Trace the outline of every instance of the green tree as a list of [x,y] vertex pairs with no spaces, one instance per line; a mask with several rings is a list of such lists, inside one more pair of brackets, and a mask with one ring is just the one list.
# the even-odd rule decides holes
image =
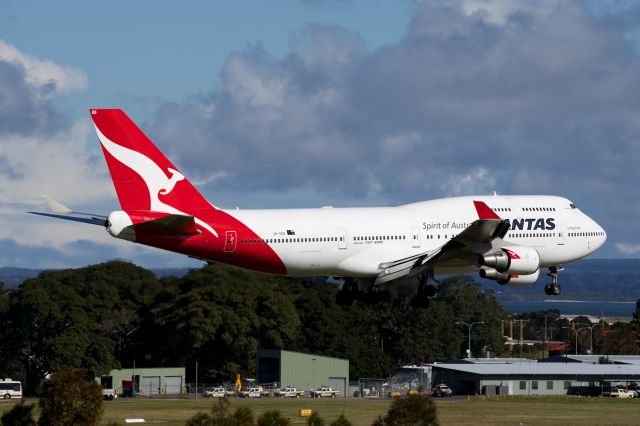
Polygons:
[[[496,354],[502,353],[504,348],[503,336],[500,335],[500,319],[507,319],[510,315],[497,300],[492,290],[482,290],[479,284],[468,276],[457,276],[446,279],[440,286],[437,300],[448,304],[454,311],[453,322],[469,322],[482,321],[483,323],[473,327],[471,340],[472,356],[479,354],[484,347]],[[465,353],[468,346],[467,342],[468,330],[465,326],[459,326],[458,331],[462,335],[460,353]]]
[[379,417],[374,423],[375,426],[438,426],[436,406],[428,397],[420,395],[409,395],[408,397],[396,399],[391,405],[390,409],[384,417]]
[[101,386],[92,380],[85,380],[85,370],[67,367],[53,374],[47,383],[44,397],[40,400],[41,414],[38,424],[42,426],[73,425],[95,425],[99,424],[104,410]]

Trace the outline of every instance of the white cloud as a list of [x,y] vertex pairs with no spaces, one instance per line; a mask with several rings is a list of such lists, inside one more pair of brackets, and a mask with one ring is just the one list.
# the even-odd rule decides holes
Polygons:
[[482,167],[478,167],[464,174],[454,175],[448,178],[442,186],[442,191],[447,195],[453,196],[479,194],[487,194],[491,192],[495,189],[495,181],[487,169]]
[[636,257],[640,255],[640,244],[636,243],[620,242],[614,244],[615,248],[617,249],[619,253],[626,257]]
[[[58,65],[53,62],[39,59],[27,54],[21,52],[13,45],[0,39],[0,60],[15,65],[19,65],[24,69],[26,82],[32,86],[38,88],[42,88],[53,83],[55,91],[64,92],[74,90],[82,90],[87,88],[87,76],[83,71],[70,67]],[[45,91],[45,96],[52,96],[51,92]]]

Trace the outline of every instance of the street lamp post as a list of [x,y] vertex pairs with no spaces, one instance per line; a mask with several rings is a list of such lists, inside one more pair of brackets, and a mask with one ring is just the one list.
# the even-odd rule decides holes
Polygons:
[[471,358],[471,329],[473,325],[478,324],[484,324],[484,321],[478,321],[470,323],[457,321],[455,324],[460,325],[466,325],[468,329],[468,358]]
[[579,330],[589,328],[589,326],[585,324],[581,323],[577,323],[579,324],[575,324],[575,326],[584,326],[576,328],[572,327],[562,327],[563,329],[567,329],[574,330],[575,332],[575,355],[578,355],[578,334]]

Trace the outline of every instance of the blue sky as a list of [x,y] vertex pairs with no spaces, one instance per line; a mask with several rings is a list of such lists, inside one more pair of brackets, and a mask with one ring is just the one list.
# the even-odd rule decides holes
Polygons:
[[637,257],[640,252],[640,169],[640,42],[640,9],[636,1],[493,0],[373,1],[342,0],[201,2],[136,1],[88,2],[0,1],[0,266],[43,267],[73,267],[115,258],[129,259],[148,267],[199,265],[183,257],[113,240],[103,230],[29,217],[24,211],[42,208],[39,194],[48,194],[79,210],[103,213],[119,208],[87,111],[92,106],[124,108],[214,204],[224,207],[289,207],[391,205],[438,197],[497,192],[503,194],[554,194],[568,197],[606,228],[610,238],[597,257]]

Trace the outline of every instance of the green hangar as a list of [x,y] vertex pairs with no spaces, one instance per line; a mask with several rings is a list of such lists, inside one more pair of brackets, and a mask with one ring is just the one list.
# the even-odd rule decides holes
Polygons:
[[349,363],[348,359],[343,359],[276,349],[259,349],[257,355],[257,372],[256,377],[257,383],[265,384],[270,383],[277,383],[277,387],[294,386],[299,390],[309,390],[316,389],[321,386],[328,386],[339,391],[340,398],[346,396],[349,382]]

